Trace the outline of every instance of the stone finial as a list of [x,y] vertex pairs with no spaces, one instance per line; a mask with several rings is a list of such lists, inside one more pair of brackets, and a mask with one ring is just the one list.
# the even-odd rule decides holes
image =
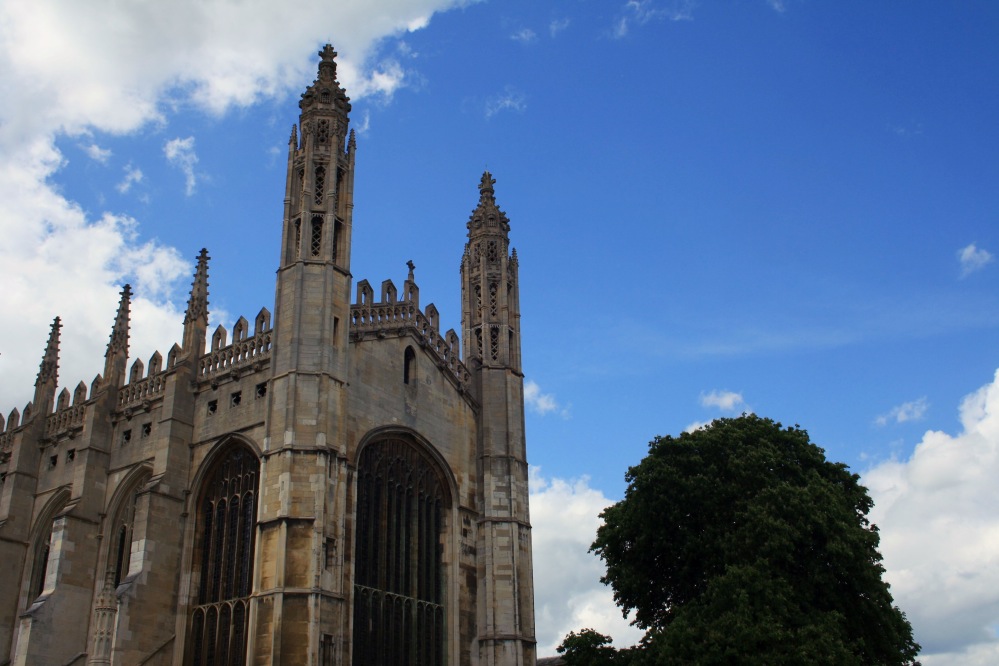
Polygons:
[[56,317],[51,326],[49,338],[47,344],[35,383],[36,389],[40,388],[51,382],[53,394],[58,374],[59,348],[59,343],[61,324],[60,318]]
[[407,280],[414,283],[415,279],[414,277],[415,265],[412,260],[408,260],[406,263],[409,270]]
[[499,208],[496,203],[494,186],[496,182],[489,171],[485,171],[478,186],[480,193],[479,205],[473,211],[467,224],[469,232],[469,237],[483,233],[497,234],[498,233],[506,235],[509,231],[509,221],[506,215]]
[[488,170],[483,172],[480,183],[478,187],[480,191],[480,205],[485,204],[490,204],[495,205],[495,193],[494,186],[496,181]]

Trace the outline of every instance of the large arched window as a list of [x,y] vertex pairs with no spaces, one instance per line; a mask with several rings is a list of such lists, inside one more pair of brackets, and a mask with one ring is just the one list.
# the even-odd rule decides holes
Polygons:
[[389,439],[370,444],[364,448],[358,461],[357,480],[356,549],[354,600],[353,664],[357,666],[377,664],[433,666],[443,665],[446,661],[445,588],[442,539],[449,502],[446,490],[437,466],[425,453],[405,440]]
[[191,665],[235,666],[245,664],[249,599],[251,588],[259,466],[258,458],[247,447],[236,445],[216,463],[213,469],[205,478],[198,505],[195,571],[199,582],[192,616]]

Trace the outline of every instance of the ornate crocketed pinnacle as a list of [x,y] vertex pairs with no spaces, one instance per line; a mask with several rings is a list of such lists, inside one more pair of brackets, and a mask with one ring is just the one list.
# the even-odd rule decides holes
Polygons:
[[489,204],[495,205],[495,193],[494,186],[496,182],[489,171],[484,171],[479,185],[480,195],[480,205],[484,204],[488,205]]
[[[489,171],[485,171],[478,186],[480,193],[480,197],[478,205],[471,215],[467,225],[470,237],[474,231],[486,227],[499,227],[504,234],[509,232],[509,221],[507,217],[499,208],[496,203],[494,186],[496,182]],[[494,234],[497,229],[491,230]]]
[[120,295],[120,300],[115,320],[110,337],[106,353],[106,358],[109,358],[120,352],[127,357],[128,353],[129,337],[130,307],[131,289],[129,284],[125,284]]
[[36,379],[35,386],[40,387],[50,381],[56,383],[58,374],[59,344],[61,321],[60,317],[56,317],[52,323],[46,349],[41,362],[38,374]]
[[335,58],[339,55],[330,44],[326,44],[319,53],[320,59],[316,80],[306,90],[302,95],[299,105],[303,112],[314,108],[317,102],[327,105],[343,106],[343,112],[350,112],[349,99],[337,80],[337,70]]
[[208,322],[208,262],[210,258],[207,249],[203,248],[200,252],[184,321],[185,326],[199,322],[206,326]]

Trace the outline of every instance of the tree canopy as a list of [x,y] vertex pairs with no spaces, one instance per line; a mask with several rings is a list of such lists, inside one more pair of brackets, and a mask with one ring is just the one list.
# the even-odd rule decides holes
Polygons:
[[634,610],[636,624],[649,631],[644,643],[649,663],[832,664],[914,664],[919,649],[905,616],[893,603],[878,550],[878,531],[866,518],[873,504],[866,490],[844,464],[828,462],[822,449],[811,442],[806,431],[750,414],[721,420],[693,432],[657,438],[650,443],[648,456],[626,473],[628,485],[624,499],[606,509],[592,549],[606,562],[606,575],[601,579],[613,588],[615,600],[625,613]]

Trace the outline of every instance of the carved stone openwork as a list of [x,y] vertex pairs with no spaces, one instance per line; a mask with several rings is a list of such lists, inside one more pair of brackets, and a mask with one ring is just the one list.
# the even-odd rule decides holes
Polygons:
[[354,594],[353,662],[355,666],[377,664],[436,666],[445,664],[445,583],[442,541],[449,499],[437,467],[424,452],[405,440],[389,439],[370,444],[362,452],[358,465],[356,541],[356,568]]
[[198,510],[198,570],[200,577],[192,618],[191,663],[195,665],[234,666],[244,664],[247,638],[248,605],[251,588],[259,465],[256,456],[245,447],[237,445],[217,464],[213,472],[207,477]]

